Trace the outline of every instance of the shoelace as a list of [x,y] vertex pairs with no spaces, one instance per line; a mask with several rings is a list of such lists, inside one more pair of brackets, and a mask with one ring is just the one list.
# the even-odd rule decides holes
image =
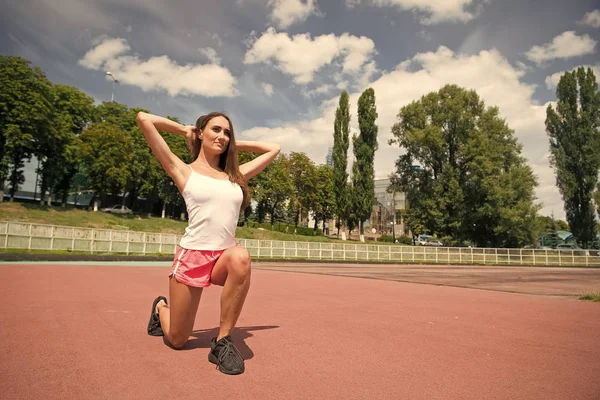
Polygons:
[[232,342],[227,342],[224,346],[219,353],[218,359],[218,363],[217,367],[222,364],[222,363],[228,355],[231,355],[236,356],[243,360],[243,358],[241,354],[233,344]]

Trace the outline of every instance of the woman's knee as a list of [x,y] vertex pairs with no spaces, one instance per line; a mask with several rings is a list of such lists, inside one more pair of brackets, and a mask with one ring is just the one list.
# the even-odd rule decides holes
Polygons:
[[171,332],[169,339],[169,343],[176,349],[180,349],[187,343],[189,336],[190,335],[186,335],[176,332]]
[[251,258],[249,252],[245,248],[241,247],[237,247],[231,257],[230,268],[230,272],[239,276],[246,276],[250,274]]

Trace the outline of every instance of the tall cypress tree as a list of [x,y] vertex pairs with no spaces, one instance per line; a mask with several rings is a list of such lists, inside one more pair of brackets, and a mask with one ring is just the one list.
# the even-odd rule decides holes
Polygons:
[[551,105],[547,107],[546,130],[550,139],[550,161],[555,170],[557,184],[565,205],[566,217],[572,232],[584,248],[594,241],[596,234],[596,217],[592,199],[594,190],[598,182],[598,175],[600,168],[600,94],[594,74],[590,68],[579,67],[576,71],[566,73],[561,77],[556,90],[558,101],[555,110]]
[[375,203],[374,184],[374,158],[375,152],[378,148],[377,136],[378,128],[375,122],[378,116],[375,103],[375,93],[373,89],[369,88],[363,92],[358,101],[358,118],[360,134],[353,137],[353,149],[355,157],[355,161],[353,165],[353,190],[352,197],[353,209],[356,217],[360,224],[360,234],[364,235],[364,222],[370,217]]
[[335,114],[334,131],[333,160],[333,178],[334,182],[335,214],[337,221],[336,223],[338,238],[341,225],[347,220],[349,213],[349,195],[347,187],[347,183],[348,175],[347,170],[349,139],[349,124],[350,120],[349,105],[349,97],[347,92],[343,91],[340,97],[339,104]]

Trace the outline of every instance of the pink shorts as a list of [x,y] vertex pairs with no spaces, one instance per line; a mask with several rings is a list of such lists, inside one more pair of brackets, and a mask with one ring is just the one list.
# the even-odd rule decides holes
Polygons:
[[178,246],[170,272],[169,277],[174,276],[178,282],[182,283],[189,286],[206,288],[211,285],[210,279],[212,270],[216,262],[225,250],[196,250],[186,249]]

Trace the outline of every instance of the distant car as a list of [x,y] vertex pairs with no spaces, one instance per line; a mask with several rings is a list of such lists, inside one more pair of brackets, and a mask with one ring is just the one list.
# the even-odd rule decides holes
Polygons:
[[436,240],[430,240],[425,243],[425,246],[435,246],[439,247],[444,245],[440,242],[441,241]]
[[105,208],[101,209],[102,212],[116,214],[133,214],[133,211],[127,207],[123,205],[114,205],[113,207]]

